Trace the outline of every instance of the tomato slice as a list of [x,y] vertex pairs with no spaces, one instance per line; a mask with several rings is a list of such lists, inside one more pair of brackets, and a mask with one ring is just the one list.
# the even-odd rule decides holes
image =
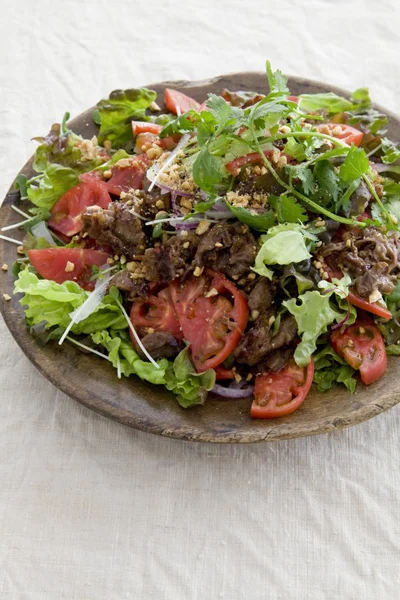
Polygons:
[[215,368],[216,375],[216,379],[219,380],[223,380],[234,379],[235,373],[236,372],[232,369],[227,369],[223,367],[219,366]]
[[[158,332],[166,332],[170,333],[178,340],[183,340],[183,333],[172,300],[169,288],[165,288],[156,295],[149,296],[146,300],[140,301],[135,301],[132,306],[130,317],[132,324],[136,327],[144,327],[151,328]],[[136,343],[131,334],[132,343]]]
[[[345,124],[329,123],[319,124],[316,128],[318,132],[319,131],[327,127],[330,129],[330,134],[337,138],[342,140],[350,146],[353,144],[359,146],[361,142],[363,137],[363,133],[357,129],[351,126]],[[341,133],[338,132],[338,128],[341,128]],[[333,134],[333,130],[337,131]]]
[[110,255],[104,252],[96,250],[76,248],[68,248],[56,247],[58,248],[34,249],[29,251],[28,254],[30,261],[34,267],[43,278],[51,280],[61,284],[67,281],[74,281],[86,290],[90,291],[94,289],[95,282],[90,280],[92,276],[92,266],[96,265],[99,267],[105,265]]
[[355,369],[359,370],[362,381],[367,385],[371,384],[380,378],[386,370],[387,364],[387,359],[386,352],[382,336],[378,329],[374,324],[361,321],[357,321],[356,323],[348,327],[342,332],[338,329],[332,332],[330,339],[333,349],[351,366]]
[[270,419],[285,416],[295,411],[304,401],[311,387],[314,374],[314,363],[312,357],[309,365],[305,368],[301,368],[292,360],[280,371],[257,375],[254,391],[255,398],[251,407],[251,417],[261,419]]
[[174,282],[170,284],[171,294],[185,339],[189,342],[193,362],[198,372],[219,366],[233,351],[239,343],[247,324],[249,311],[247,301],[243,294],[227,279],[222,274],[207,270],[204,276],[198,277],[193,277],[181,283]]
[[[375,302],[371,303],[351,291],[350,290],[347,298],[350,303],[354,306],[372,314],[374,314],[388,320],[392,318],[392,313],[385,307]],[[341,279],[343,276],[342,272],[329,266],[326,266],[326,270],[329,276],[330,281],[332,278]]]
[[89,178],[84,182],[80,183],[63,194],[59,200],[54,205],[51,210],[51,216],[48,223],[52,229],[70,237],[81,231],[82,227],[81,216],[88,206],[97,205],[103,208],[107,208],[111,199],[104,182],[98,180],[93,177]]
[[166,88],[164,92],[164,101],[169,111],[175,114],[182,114],[192,109],[198,111],[200,107],[200,103],[194,99],[179,91],[168,88]]
[[[244,166],[248,164],[262,163],[263,161],[260,153],[256,152],[239,157],[228,163],[225,166],[229,173],[235,176],[239,175],[240,169]],[[272,150],[267,150],[263,152],[266,157],[271,157],[273,152]]]
[[142,133],[152,133],[158,135],[163,128],[161,125],[155,123],[147,122],[136,121],[132,121],[131,123],[133,136],[136,136]]
[[299,97],[298,96],[290,95],[289,97],[288,95],[288,100],[289,100],[293,102],[298,103],[299,99]]
[[150,162],[146,154],[141,154],[129,160],[129,164],[123,166],[115,165],[112,169],[112,176],[106,184],[108,190],[112,195],[120,196],[121,192],[127,192],[131,189],[142,189],[145,175]]

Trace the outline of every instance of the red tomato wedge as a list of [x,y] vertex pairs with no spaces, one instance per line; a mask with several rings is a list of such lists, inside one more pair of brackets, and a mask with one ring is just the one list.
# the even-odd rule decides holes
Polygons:
[[161,125],[154,123],[148,122],[132,121],[131,126],[132,124],[132,132],[134,136],[136,136],[142,133],[148,133],[159,134],[163,128]]
[[179,91],[168,88],[166,88],[164,92],[164,101],[169,111],[175,114],[182,114],[192,109],[198,111],[200,107],[200,103],[194,99]]
[[290,95],[289,97],[288,95],[288,100],[293,102],[298,103],[299,99],[299,97],[298,96]]
[[105,183],[92,176],[84,182],[80,183],[63,194],[51,209],[51,216],[48,223],[52,229],[70,237],[81,231],[82,227],[81,217],[86,208],[93,205],[97,205],[103,208],[107,208],[111,200],[110,196],[107,190]]
[[[391,319],[393,315],[387,308],[377,303],[371,303],[351,291],[350,290],[347,298],[350,303],[354,306],[372,314],[374,314],[385,319]],[[332,278],[342,279],[343,275],[341,271],[332,268],[328,266],[325,268],[329,275],[329,279],[332,280]]]
[[[239,157],[228,163],[225,166],[229,173],[235,176],[239,175],[240,169],[244,166],[248,164],[253,164],[262,163],[263,161],[260,153],[256,152]],[[271,157],[273,150],[266,150],[263,154],[267,157]]]
[[255,398],[251,407],[251,418],[268,419],[276,418],[288,415],[295,411],[304,401],[311,387],[314,374],[314,363],[312,357],[309,365],[305,368],[300,367],[292,360],[284,368],[277,372],[262,374],[257,376],[254,391]]
[[[149,296],[146,300],[134,302],[130,316],[132,323],[135,327],[150,327],[155,331],[169,332],[178,340],[184,339],[189,343],[193,362],[198,372],[217,367],[229,356],[238,344],[247,324],[249,311],[246,298],[236,287],[221,274],[208,270],[200,277],[193,276],[182,282],[175,281],[161,291]],[[222,378],[233,378],[232,371],[220,367],[219,372]]]
[[[327,127],[328,127],[332,136],[342,140],[350,146],[353,144],[359,146],[361,142],[363,137],[363,133],[357,129],[351,126],[345,124],[329,123],[319,124],[316,128],[318,132],[319,131]],[[341,128],[341,132],[339,132],[339,128]],[[335,133],[332,132],[335,130]]]
[[208,269],[202,277],[193,277],[182,283],[174,283],[170,285],[171,294],[185,340],[189,342],[193,362],[198,372],[216,368],[231,354],[238,344],[246,327],[249,313],[247,301],[244,295],[229,281],[221,274]]
[[101,266],[105,265],[110,255],[102,251],[76,248],[68,248],[56,247],[58,248],[36,249],[30,250],[28,254],[30,261],[34,267],[42,277],[56,282],[60,284],[66,281],[74,281],[86,290],[90,291],[94,289],[95,283],[90,281],[92,274],[92,266]]
[[360,375],[363,382],[368,385],[378,380],[385,372],[387,365],[387,359],[386,352],[382,336],[377,327],[371,323],[359,321],[354,324],[346,328],[342,333],[338,330],[333,331],[330,338],[331,344],[335,351],[352,367],[360,371]]
[[[136,327],[143,327],[152,328],[154,331],[171,333],[177,340],[182,340],[183,336],[182,330],[173,304],[169,288],[165,288],[156,295],[149,296],[146,300],[140,301],[135,301],[132,306],[130,317],[132,324]],[[136,343],[131,333],[132,344]]]
[[120,196],[121,192],[127,192],[131,189],[142,189],[145,175],[150,162],[146,154],[143,154],[130,159],[128,166],[119,166],[117,165],[112,168],[112,176],[106,184],[108,190],[112,195]]
[[219,380],[223,380],[234,379],[235,373],[236,372],[232,369],[227,369],[223,367],[219,366],[215,368],[216,375],[216,379]]

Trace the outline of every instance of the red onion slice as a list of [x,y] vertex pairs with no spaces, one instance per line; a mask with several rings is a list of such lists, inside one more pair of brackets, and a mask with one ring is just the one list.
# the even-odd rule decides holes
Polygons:
[[348,309],[346,314],[342,321],[332,326],[332,330],[337,329],[343,326],[347,321],[350,315],[351,309],[351,305],[349,301],[350,300],[347,300],[348,304]]
[[225,398],[238,399],[247,398],[253,395],[253,386],[248,386],[241,388],[233,388],[225,387],[219,384],[215,384],[212,390],[211,389],[212,393]]

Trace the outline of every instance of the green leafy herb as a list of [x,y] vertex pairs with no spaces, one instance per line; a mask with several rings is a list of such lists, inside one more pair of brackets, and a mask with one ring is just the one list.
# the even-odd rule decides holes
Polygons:
[[234,206],[227,202],[226,204],[237,219],[257,231],[265,232],[275,225],[275,221],[274,212],[271,210],[263,211],[262,213],[258,213],[254,210],[248,209],[241,207]]
[[287,86],[288,79],[283,75],[281,71],[277,70],[273,73],[270,61],[266,61],[266,70],[267,78],[270,90],[270,92],[280,92],[286,94],[290,92]]
[[54,163],[49,163],[40,179],[33,178],[27,182],[27,195],[30,201],[37,206],[43,208],[50,209],[61,196],[63,194],[79,182],[79,176],[76,171],[71,168]]
[[194,405],[203,405],[207,397],[208,391],[212,390],[215,384],[216,375],[214,370],[210,369],[202,373],[196,373],[193,365],[190,359],[189,349],[188,347],[183,350],[179,354],[172,365],[170,365],[165,375],[165,383],[166,387],[177,395],[177,400],[182,407],[187,408]]
[[355,370],[346,363],[333,349],[330,345],[326,345],[323,349],[314,356],[314,369],[315,367],[314,379],[319,391],[323,392],[329,390],[334,382],[343,383],[352,394],[356,390],[357,380],[354,378]]
[[277,196],[269,195],[269,202],[275,211],[279,222],[283,223],[287,222],[292,223],[304,222],[308,220],[305,208],[301,205],[298,202],[293,196]]
[[303,161],[307,159],[305,148],[303,144],[297,141],[296,141],[294,137],[289,137],[285,145],[284,150],[285,154],[292,157],[299,162]]
[[289,175],[291,183],[296,183],[297,178],[300,181],[304,194],[308,195],[314,192],[315,185],[315,181],[314,176],[312,170],[308,167],[304,165],[300,164],[301,165],[288,165],[284,168]]
[[16,178],[14,184],[14,188],[20,192],[20,199],[22,200],[27,199],[27,179],[25,175],[21,174],[19,174]]
[[352,146],[339,170],[339,176],[343,183],[348,184],[361,177],[369,171],[369,160],[364,150],[355,146]]
[[323,160],[316,163],[314,169],[314,175],[318,183],[318,190],[316,195],[321,203],[325,206],[334,208],[340,192],[340,187],[338,177],[332,164],[328,160]]
[[400,146],[387,138],[382,139],[382,145],[383,155],[381,159],[383,163],[390,164],[394,162],[400,158]]
[[400,356],[400,345],[396,344],[392,344],[386,347],[386,351],[387,355]]
[[135,119],[142,120],[146,120],[145,110],[155,101],[157,94],[153,91],[146,88],[139,89],[117,90],[111,92],[108,99],[101,100],[97,105],[97,111],[95,115],[96,120],[101,122],[99,134],[99,142],[102,143],[106,140],[110,140],[113,146],[118,148],[127,144],[132,138],[131,121]]
[[203,190],[210,193],[215,193],[215,188],[222,180],[222,176],[220,168],[222,163],[208,151],[207,147],[203,147],[196,159],[193,165],[193,178],[195,183]]

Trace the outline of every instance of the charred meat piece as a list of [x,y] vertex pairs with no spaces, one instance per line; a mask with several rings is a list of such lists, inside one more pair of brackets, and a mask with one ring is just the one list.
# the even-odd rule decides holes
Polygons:
[[112,251],[119,255],[125,255],[128,259],[136,255],[143,254],[145,249],[145,235],[142,229],[142,225],[140,220],[132,214],[127,206],[118,202],[112,202],[107,209],[102,209],[97,206],[88,207],[82,217],[82,231],[97,241],[99,245],[111,247]]
[[194,267],[209,267],[230,277],[237,279],[241,276],[249,273],[251,267],[254,263],[257,252],[257,243],[247,226],[238,222],[234,224],[218,224],[212,227],[201,237],[193,263]]
[[[142,338],[141,341],[144,346],[151,356],[156,360],[162,358],[173,358],[177,356],[183,347],[182,343],[178,342],[171,334],[164,332],[155,332],[153,333],[149,333]],[[140,348],[136,348],[137,351],[141,358],[147,360]]]
[[253,288],[248,297],[248,302],[249,308],[251,312],[256,311],[261,314],[263,312],[269,309],[273,303],[276,291],[276,285],[271,281],[264,277],[260,277],[256,282]]
[[131,274],[126,269],[117,273],[112,279],[110,283],[110,287],[113,286],[117,287],[120,291],[126,292],[126,298],[130,303],[138,299],[146,298],[149,294],[148,286],[147,282],[143,279],[132,279]]
[[294,318],[290,315],[285,315],[282,319],[277,333],[274,335],[272,329],[273,325],[271,322],[272,310],[259,316],[256,320],[252,328],[244,335],[243,339],[235,352],[237,362],[252,366],[260,362],[271,352],[282,347],[287,346],[293,342],[297,336],[297,326]]
[[294,347],[288,346],[290,347],[281,348],[273,351],[264,358],[262,362],[257,365],[257,373],[268,372],[276,372],[284,368],[288,363],[292,357],[294,352]]
[[191,268],[192,262],[195,255],[199,239],[197,235],[190,231],[187,235],[177,235],[170,238],[165,245],[159,247],[146,250],[144,259],[144,263],[146,271],[146,277],[149,281],[167,283],[178,277],[185,276]]
[[353,280],[356,293],[367,299],[376,289],[383,294],[390,294],[393,290],[400,273],[400,242],[398,234],[383,235],[376,227],[367,227],[363,229],[353,227],[344,233],[340,241],[330,243],[321,247],[319,254],[330,266],[349,273]]

